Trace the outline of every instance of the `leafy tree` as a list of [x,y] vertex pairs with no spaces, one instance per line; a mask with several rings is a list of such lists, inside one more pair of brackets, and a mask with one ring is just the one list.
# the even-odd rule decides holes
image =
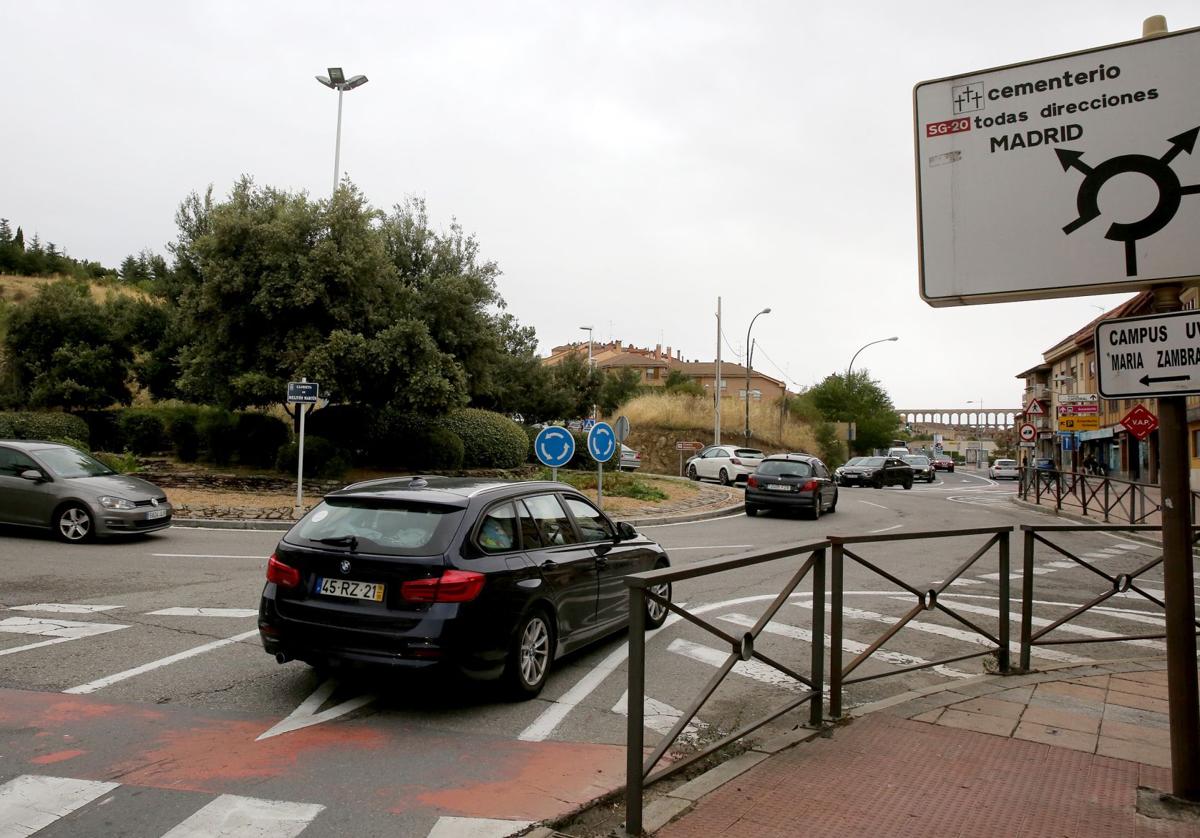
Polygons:
[[557,418],[579,418],[591,415],[593,405],[599,402],[604,379],[598,369],[590,368],[586,360],[572,354],[552,368],[551,384],[563,397],[564,413]]
[[664,389],[670,393],[700,396],[706,396],[704,388],[695,380],[678,369],[670,369],[664,383]]
[[850,375],[832,374],[803,394],[824,420],[832,422],[856,422],[857,432],[853,447],[855,453],[867,453],[876,448],[885,448],[894,436],[899,424],[895,408],[888,395],[877,382],[871,379],[865,370]]
[[639,370],[631,368],[623,368],[603,372],[599,396],[597,402],[601,410],[608,415],[615,412],[621,405],[635,396],[641,388],[641,374]]
[[33,407],[96,408],[118,403],[128,404],[132,398],[128,383],[134,348],[118,325],[122,320],[116,304],[110,301],[102,305],[93,301],[86,283],[65,279],[43,287],[34,298],[10,311],[5,350],[13,387],[19,399]]

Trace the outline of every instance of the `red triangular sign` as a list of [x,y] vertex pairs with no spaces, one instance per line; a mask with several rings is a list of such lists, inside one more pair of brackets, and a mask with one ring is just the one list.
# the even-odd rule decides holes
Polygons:
[[1042,403],[1039,400],[1033,399],[1025,409],[1025,415],[1045,415],[1045,409]]

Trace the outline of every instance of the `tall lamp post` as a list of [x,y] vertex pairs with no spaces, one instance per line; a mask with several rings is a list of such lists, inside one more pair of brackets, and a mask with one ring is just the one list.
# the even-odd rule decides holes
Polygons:
[[[588,332],[588,361],[589,375],[594,368],[593,355],[593,326],[581,326],[580,329]],[[593,402],[592,409],[592,419],[596,420],[596,406]]]
[[986,420],[984,412],[984,407],[983,398],[976,400],[967,400],[967,404],[979,404],[979,420],[977,427],[979,440],[979,449],[977,453],[977,468],[981,467],[979,454],[983,452],[984,445],[982,437],[983,433],[983,425]]
[[315,77],[322,85],[338,91],[338,109],[333,186],[333,191],[336,195],[339,177],[340,155],[340,145],[342,114],[342,96],[345,91],[354,89],[366,83],[369,79],[364,75],[355,75],[347,80],[341,67],[328,68],[328,77],[319,75]]
[[[847,391],[849,391],[852,370],[855,361],[860,353],[865,349],[873,345],[884,342],[894,342],[899,340],[899,336],[890,336],[892,337],[877,340],[866,343],[857,350],[852,357],[847,369],[846,378]],[[852,435],[848,425],[848,435],[847,456],[853,456],[852,445],[854,437]]]
[[745,423],[744,434],[747,447],[750,441],[750,387],[752,352],[750,336],[754,323],[760,315],[771,313],[771,308],[767,307],[756,314],[752,319],[747,330],[746,345]]

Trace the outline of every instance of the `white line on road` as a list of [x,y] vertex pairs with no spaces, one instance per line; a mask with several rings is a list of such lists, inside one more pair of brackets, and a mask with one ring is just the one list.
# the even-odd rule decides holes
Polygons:
[[518,833],[532,825],[535,821],[511,820],[448,816],[440,816],[426,838],[504,838]]
[[1127,549],[1132,550],[1150,546],[1150,545],[1140,543],[1124,539],[1110,532],[1101,532],[1101,534],[1112,539],[1122,545],[1122,549]]
[[729,549],[745,549],[754,547],[756,545],[748,544],[740,544],[738,545],[722,545],[702,546],[680,547],[673,547],[667,548],[670,553],[681,551],[692,550],[706,550]]
[[377,696],[371,693],[362,694],[319,712],[320,707],[327,702],[338,686],[336,679],[328,679],[323,682],[293,711],[281,721],[257,737],[256,742],[295,730],[323,723],[347,714],[375,701]]
[[44,613],[63,613],[88,614],[123,608],[123,605],[98,605],[51,603],[38,603],[20,606],[13,606],[8,610],[19,611],[26,611]]
[[744,513],[739,512],[731,515],[723,516],[716,518],[705,519],[694,521],[687,521],[661,524],[651,525],[642,525],[635,528],[639,530],[660,528],[711,523],[731,520],[738,517],[744,517]]
[[244,835],[259,838],[295,838],[326,808],[322,805],[260,799],[226,794],[218,797],[164,834],[162,838],[239,838]]
[[257,609],[233,608],[191,607],[172,607],[145,613],[151,616],[188,616],[236,618],[255,617],[258,613]]
[[[590,671],[557,699],[553,700],[545,710],[517,736],[520,741],[544,741],[577,704],[585,698],[601,684],[606,677],[627,659],[630,645],[626,642],[609,654]],[[663,630],[681,619],[678,615],[672,614],[667,618],[662,627],[646,634],[646,642]]]
[[889,508],[872,502],[859,499],[855,499],[860,503],[866,504],[877,508],[886,510]]
[[0,786],[0,835],[4,838],[22,838],[33,834],[118,787],[117,783],[33,775],[22,775]]
[[[1057,631],[1095,638],[1099,640],[1108,640],[1121,636],[1113,632],[1068,623],[1057,627]],[[988,608],[955,601],[951,598],[943,597],[950,601],[956,609],[970,613],[998,617],[1000,612],[996,609]],[[1165,650],[1165,645],[1159,641],[1147,640],[1127,640],[1122,642],[1158,650]],[[1052,621],[1031,615],[1030,620],[1032,625],[1041,627],[1051,625]]]
[[[937,624],[914,620],[907,623],[904,628],[941,636],[981,646],[994,647],[991,641],[979,634]],[[862,620],[892,625],[897,622],[897,618],[880,613],[845,607],[843,611],[845,618]],[[1030,651],[1035,656],[1067,663],[1092,663],[1091,659],[1049,649],[1035,648]],[[813,602],[798,601],[790,604],[805,608],[812,609]],[[1019,644],[1013,641],[1010,645],[1010,650],[1019,652]],[[831,612],[831,607],[827,602],[826,610]]]
[[[880,649],[872,653],[870,657],[898,667],[906,667],[927,664],[928,660],[915,656]],[[763,632],[787,637],[811,644],[813,636],[811,631],[786,624],[771,622],[764,627]],[[756,620],[746,615],[738,614],[727,614],[718,619],[748,628],[756,625]],[[870,648],[866,645],[843,637],[842,650],[854,654],[860,654]],[[931,668],[947,677],[958,678],[974,678],[971,674],[942,665]],[[833,641],[827,633],[824,637],[824,641],[827,645]]]
[[897,524],[892,526],[880,529],[869,531],[869,534],[876,534],[891,531],[900,528],[904,526],[903,524]]
[[[770,685],[795,690],[803,686],[794,679],[771,666],[757,661],[739,661],[732,666],[733,673]],[[669,644],[668,651],[716,668],[723,667],[731,653],[682,639],[676,639]]]
[[[668,734],[683,715],[682,711],[670,705],[645,695],[643,715],[644,726],[663,735]],[[710,726],[694,717],[684,728],[680,735],[681,739],[695,739],[702,730]],[[628,716],[628,693],[626,689],[612,709],[613,713],[623,716]]]
[[127,628],[127,625],[117,624],[80,622],[58,619],[49,619],[22,617],[11,617],[0,621],[0,632],[51,637],[70,640],[93,636]]
[[191,554],[169,553],[152,553],[151,556],[156,557],[183,558],[225,559],[255,559],[264,560],[268,557],[261,554],[257,555],[233,555],[211,554]]
[[257,628],[231,637],[215,641],[127,670],[71,688],[64,690],[65,694],[89,694],[116,683],[136,676],[213,650],[257,636],[258,632]]

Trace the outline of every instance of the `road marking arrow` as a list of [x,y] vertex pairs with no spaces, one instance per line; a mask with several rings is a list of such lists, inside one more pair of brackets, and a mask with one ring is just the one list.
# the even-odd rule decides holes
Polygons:
[[375,701],[378,696],[370,693],[360,695],[332,706],[324,710],[319,709],[327,702],[338,686],[337,680],[332,678],[324,681],[288,716],[256,738],[258,741],[292,731],[333,720],[363,707]]

